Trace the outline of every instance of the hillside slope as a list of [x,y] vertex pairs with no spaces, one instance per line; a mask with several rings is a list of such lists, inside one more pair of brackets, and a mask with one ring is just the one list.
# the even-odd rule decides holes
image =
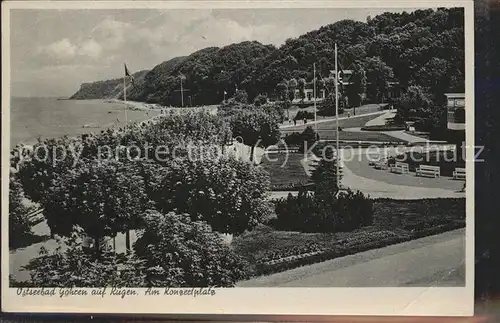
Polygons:
[[[289,39],[280,47],[247,41],[222,47],[211,47],[200,50],[186,57],[178,58],[157,65],[136,82],[136,86],[127,91],[127,97],[133,100],[170,105],[181,105],[180,75],[184,75],[184,103],[196,105],[219,104],[223,99],[225,90],[229,98],[237,89],[244,89],[251,100],[260,93],[274,95],[279,83],[302,78],[310,81],[313,77],[312,68],[315,63],[319,87],[328,85],[321,82],[334,68],[334,45],[338,45],[340,67],[353,70],[355,75],[366,75],[366,96],[373,101],[382,102],[387,98],[386,94],[389,82],[398,83],[403,90],[411,85],[417,85],[427,90],[435,98],[442,98],[445,92],[464,92],[464,8],[438,8],[399,13],[386,13],[373,17],[368,17],[366,22],[344,20],[325,26],[294,39]],[[83,85],[73,98],[103,98],[107,95],[120,95],[119,79]]]
[[[70,99],[80,100],[87,99],[115,99],[123,96],[123,78],[118,78],[109,80],[86,83],[83,83],[78,91],[71,96]],[[149,71],[148,70],[144,70],[132,74],[134,78],[136,84],[142,82],[144,77]],[[132,84],[128,84],[127,89],[132,88]]]

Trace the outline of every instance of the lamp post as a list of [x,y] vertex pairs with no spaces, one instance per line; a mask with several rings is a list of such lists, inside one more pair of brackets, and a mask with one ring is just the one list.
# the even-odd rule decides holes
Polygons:
[[335,43],[335,74],[336,72],[335,79],[335,99],[336,127],[336,152],[337,154],[336,159],[337,157],[336,166],[336,178],[337,186],[340,190],[339,173],[339,165],[340,161],[339,146],[339,124],[338,103],[338,85],[339,79],[338,64],[338,58],[337,43]]

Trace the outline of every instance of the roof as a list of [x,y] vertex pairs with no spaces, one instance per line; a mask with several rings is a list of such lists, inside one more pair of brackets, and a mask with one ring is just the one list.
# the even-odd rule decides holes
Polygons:
[[444,95],[448,98],[465,98],[465,93],[447,93]]

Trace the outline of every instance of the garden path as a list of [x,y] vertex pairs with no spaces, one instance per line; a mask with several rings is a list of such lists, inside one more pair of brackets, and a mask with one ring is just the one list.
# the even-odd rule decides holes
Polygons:
[[[425,143],[430,141],[424,138],[412,135],[408,133],[403,130],[396,130],[394,131],[381,131],[379,132],[409,143]],[[396,109],[387,110],[387,112],[373,119],[366,122],[365,126],[376,126],[385,125],[388,120],[393,118],[396,114]],[[346,128],[342,130],[352,132],[366,132],[362,130],[361,131],[361,127],[355,127],[353,128]]]

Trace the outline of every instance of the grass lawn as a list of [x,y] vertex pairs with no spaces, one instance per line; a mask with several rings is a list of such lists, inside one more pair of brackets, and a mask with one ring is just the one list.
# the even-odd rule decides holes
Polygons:
[[[327,121],[319,123],[317,125],[309,123],[307,124],[302,124],[295,126],[281,129],[282,132],[301,132],[308,126],[310,126],[319,130],[327,130],[332,131],[336,129],[336,119],[332,119],[331,121]],[[354,117],[347,119],[343,119],[339,120],[339,126],[342,128],[349,128],[362,127],[369,121],[376,118],[385,112],[380,112],[380,114],[368,115],[369,116]]]
[[[393,137],[389,135],[383,133],[371,132],[357,132],[339,131],[339,140],[352,141],[365,141],[388,142],[401,142],[402,140]],[[320,140],[336,140],[336,131],[331,131],[319,130]]]
[[[311,126],[313,129],[317,129],[321,140],[332,140],[336,139],[336,121],[332,119],[332,121],[315,124],[304,124],[286,128],[280,130],[283,135],[304,131],[307,126]],[[375,132],[357,132],[341,131],[339,134],[339,140],[366,141],[396,142],[402,141],[398,139],[386,134]],[[369,115],[371,116],[366,116],[347,119],[339,120],[339,126],[342,128],[361,128],[369,121],[377,117],[379,115]]]
[[[328,233],[307,233],[275,230],[270,226],[263,225],[234,239],[233,244],[234,250],[249,261],[251,269],[256,276],[267,273],[280,271],[292,268],[308,263],[316,262],[358,252],[372,248],[378,248],[390,244],[414,239],[451,230],[465,226],[465,199],[456,199],[395,200],[385,199],[378,199],[374,201],[374,222],[372,226],[366,227],[350,232]],[[309,261],[286,264],[278,268],[263,266],[271,260],[294,256],[320,250],[326,256],[317,257]]]
[[[368,104],[360,107],[356,107],[356,113],[357,115],[375,112],[380,111],[384,105],[382,104]],[[291,119],[295,117],[299,111],[306,111],[314,113],[314,106],[312,105],[305,108],[300,108],[297,106],[292,106],[289,110],[288,108],[288,113]],[[341,118],[342,117],[347,117],[349,112],[353,116],[353,108],[348,109],[344,109],[344,112],[339,114]],[[323,116],[317,115],[317,119],[319,120],[333,117],[329,116]],[[287,111],[285,111],[285,116],[287,116]],[[288,124],[286,121],[284,124]]]
[[304,169],[300,161],[304,158],[304,153],[291,153],[287,155],[284,153],[273,153],[263,156],[261,165],[265,170],[269,172],[271,180],[271,185],[272,189],[284,188],[298,184],[304,184],[308,182],[309,178]]

